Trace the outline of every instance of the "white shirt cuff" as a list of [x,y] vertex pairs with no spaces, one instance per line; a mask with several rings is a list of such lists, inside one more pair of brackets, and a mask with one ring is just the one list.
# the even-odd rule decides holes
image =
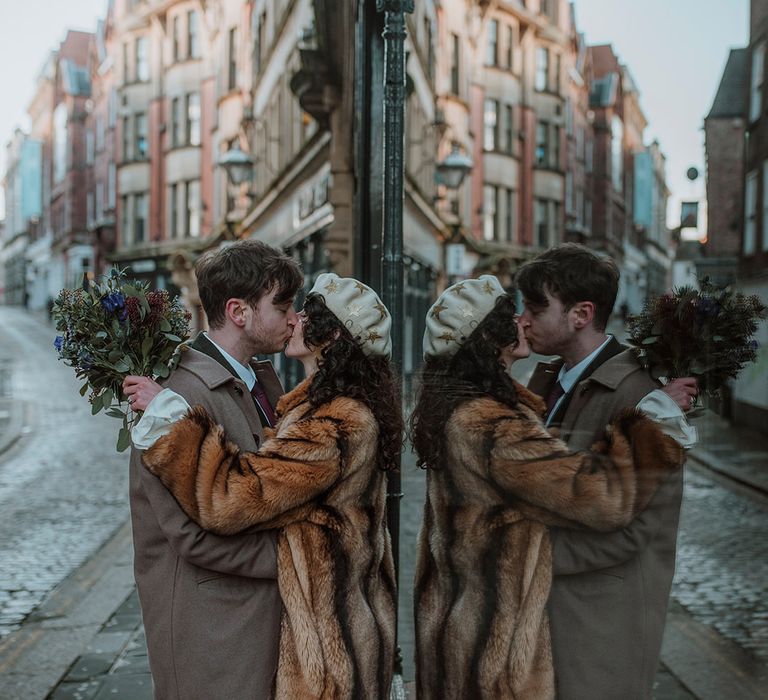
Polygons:
[[696,428],[690,425],[682,411],[675,401],[660,388],[649,393],[637,404],[636,408],[643,411],[650,418],[656,422],[664,433],[674,439],[685,449],[690,449],[697,443],[698,437]]
[[190,408],[184,397],[169,389],[163,389],[152,400],[138,422],[131,429],[131,438],[135,449],[145,450],[152,446],[159,438],[170,432],[172,425],[186,414]]

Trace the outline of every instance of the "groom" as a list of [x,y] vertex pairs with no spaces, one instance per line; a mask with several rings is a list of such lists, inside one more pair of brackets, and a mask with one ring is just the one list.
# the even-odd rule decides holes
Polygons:
[[[678,522],[682,493],[683,470],[679,470],[660,487],[647,509],[623,530],[608,534],[553,528],[553,583],[548,604],[558,700],[592,700],[602,698],[650,698],[659,659],[668,599],[674,571]],[[669,404],[669,415],[681,416],[679,442],[690,447],[691,430],[673,403],[689,408],[697,389],[695,379],[677,379],[658,393],[659,384],[636,362],[633,355],[604,331],[617,295],[619,272],[613,261],[576,244],[563,244],[547,251],[520,268],[516,280],[526,308],[519,319],[533,352],[560,356],[556,363],[539,363],[527,387],[547,400],[546,425],[560,430],[560,436],[574,451],[586,449],[602,436],[606,426],[625,408],[634,407],[652,391],[654,401]]]
[[[168,490],[141,463],[141,451],[133,447],[130,465],[130,498],[134,545],[134,571],[141,607],[156,698],[251,700],[270,696],[277,665],[281,604],[277,585],[276,538],[275,532],[247,532],[225,538],[205,531],[188,518]],[[181,395],[189,405],[202,405],[241,449],[255,451],[263,437],[263,428],[274,425],[273,408],[283,389],[270,363],[251,361],[254,355],[280,352],[291,336],[297,317],[292,304],[303,280],[297,263],[279,251],[255,240],[241,241],[202,257],[196,268],[200,297],[211,330],[197,336],[164,386]],[[147,378],[127,377],[123,388],[133,406],[144,409],[159,389]]]

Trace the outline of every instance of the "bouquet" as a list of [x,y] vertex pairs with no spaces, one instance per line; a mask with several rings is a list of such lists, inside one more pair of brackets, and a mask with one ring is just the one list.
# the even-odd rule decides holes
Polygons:
[[54,344],[61,360],[74,369],[77,377],[86,380],[80,390],[81,397],[88,392],[93,416],[103,410],[111,417],[122,419],[123,424],[118,436],[117,451],[123,452],[130,444],[129,426],[137,417],[129,418],[130,409],[121,390],[123,379],[130,374],[165,378],[180,360],[181,343],[189,337],[189,323],[191,316],[183,307],[178,297],[171,298],[166,290],[149,291],[147,283],[129,283],[123,270],[113,269],[100,284],[84,279],[82,289],[62,289],[54,303],[53,316],[58,332]]
[[628,343],[632,346],[639,362],[657,376],[676,377],[692,376],[697,378],[701,392],[715,394],[727,380],[735,378],[743,367],[756,359],[758,344],[752,337],[758,328],[758,319],[765,319],[768,310],[758,297],[734,293],[729,287],[721,288],[712,285],[706,277],[698,290],[687,285],[647,302],[639,315],[630,318]]

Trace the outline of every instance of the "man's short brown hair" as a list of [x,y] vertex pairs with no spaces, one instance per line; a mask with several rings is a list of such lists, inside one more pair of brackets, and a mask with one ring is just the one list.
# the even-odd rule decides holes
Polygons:
[[616,300],[620,272],[610,257],[602,257],[584,246],[572,243],[564,243],[548,250],[521,266],[516,277],[516,283],[526,300],[541,306],[547,306],[546,292],[560,300],[567,310],[579,302],[588,301],[595,305],[594,325],[596,330],[604,331]]
[[211,328],[219,328],[224,324],[226,303],[229,299],[236,298],[242,299],[252,306],[256,305],[263,295],[276,288],[275,303],[279,304],[291,301],[302,284],[303,277],[298,263],[278,249],[257,240],[250,239],[236,242],[220,249],[209,251],[197,261],[195,268],[201,302]]

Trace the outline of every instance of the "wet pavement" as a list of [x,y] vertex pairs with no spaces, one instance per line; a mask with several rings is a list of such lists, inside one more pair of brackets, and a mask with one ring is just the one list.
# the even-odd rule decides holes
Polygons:
[[[130,528],[127,523],[127,458],[113,451],[117,422],[101,416],[93,418],[71,370],[55,360],[52,329],[40,319],[0,306],[0,369],[5,357],[13,362],[12,398],[5,394],[0,370],[0,699],[30,698],[143,700],[152,696],[142,625],[132,581]],[[707,416],[701,449],[692,453],[687,472],[679,538],[678,561],[660,671],[654,692],[655,700],[768,698],[768,555],[768,499],[762,490],[749,487],[763,477],[762,441],[719,425],[716,417]],[[411,455],[404,457],[401,548],[400,640],[406,681],[413,678],[413,638],[411,597],[416,541],[424,498],[425,476]],[[19,438],[2,453],[3,440],[13,422]],[[523,381],[533,365],[533,360],[516,368]]]
[[77,393],[80,385],[71,369],[57,361],[53,343],[55,331],[46,323],[18,309],[0,306],[2,389],[3,397],[0,406],[0,428],[8,429],[15,419],[15,441],[0,459],[0,639],[14,631],[56,585],[89,557],[128,517],[126,456],[115,453],[114,446],[119,422],[102,415],[92,418],[89,403]]
[[700,472],[689,469],[686,473],[685,490],[678,541],[676,572],[673,584],[672,598],[697,621],[713,628],[726,638],[768,664],[768,502],[763,498],[750,498],[727,489]]

